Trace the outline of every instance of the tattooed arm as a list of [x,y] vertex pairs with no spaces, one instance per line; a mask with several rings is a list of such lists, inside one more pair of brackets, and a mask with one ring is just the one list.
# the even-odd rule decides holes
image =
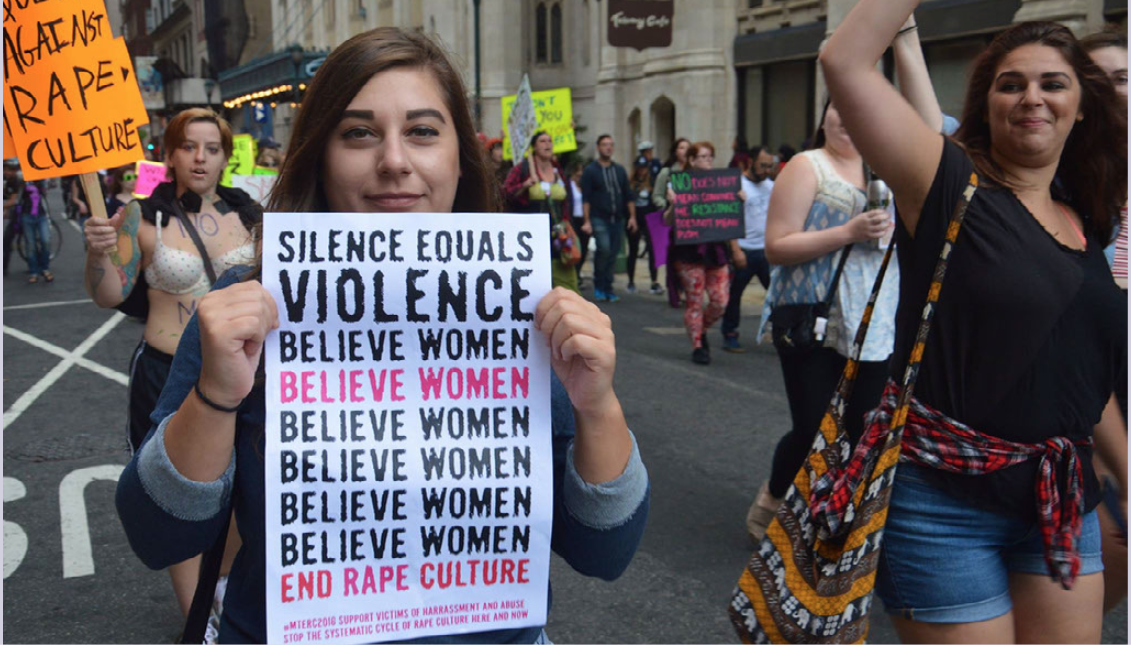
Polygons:
[[141,224],[141,210],[139,202],[135,201],[122,208],[109,219],[93,217],[87,220],[84,230],[87,241],[87,253],[84,277],[84,285],[88,293],[99,307],[114,307],[126,299],[136,284],[138,273],[141,269],[141,252],[138,235]]

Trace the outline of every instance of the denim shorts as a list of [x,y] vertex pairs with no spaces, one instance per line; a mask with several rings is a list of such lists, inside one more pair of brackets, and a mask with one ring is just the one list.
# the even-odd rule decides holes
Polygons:
[[[940,490],[927,481],[920,466],[901,462],[897,468],[876,578],[876,591],[888,613],[912,620],[933,623],[961,623],[985,621],[1008,613],[1012,607],[1009,591],[1009,573],[1048,575],[1040,530],[1037,524],[975,507]],[[1103,571],[1098,520],[1094,511],[1084,515],[1078,549],[1081,560],[1079,577]]]

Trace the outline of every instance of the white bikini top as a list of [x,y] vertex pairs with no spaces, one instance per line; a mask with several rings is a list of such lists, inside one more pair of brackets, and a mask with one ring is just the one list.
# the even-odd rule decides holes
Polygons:
[[[156,243],[152,260],[145,270],[145,276],[150,288],[176,295],[194,294],[202,295],[208,292],[211,286],[201,257],[196,254],[167,246],[162,243],[162,211],[156,211]],[[233,266],[252,264],[255,258],[255,246],[253,242],[249,242],[212,260],[212,265],[217,277]]]

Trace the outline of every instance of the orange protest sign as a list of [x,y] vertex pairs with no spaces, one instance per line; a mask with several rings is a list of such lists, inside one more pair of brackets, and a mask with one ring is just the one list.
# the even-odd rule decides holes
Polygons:
[[4,37],[6,76],[4,86],[4,118],[26,179],[32,180],[91,172],[130,163],[145,157],[137,128],[149,122],[124,39],[112,39],[100,0],[49,0],[39,3],[5,2]]

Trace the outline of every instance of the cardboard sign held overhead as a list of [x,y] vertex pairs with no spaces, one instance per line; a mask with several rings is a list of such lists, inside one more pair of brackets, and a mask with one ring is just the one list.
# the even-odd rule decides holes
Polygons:
[[[538,130],[545,130],[553,139],[553,153],[560,153],[577,150],[576,134],[573,125],[571,89],[567,87],[530,93],[530,97],[534,107],[536,126],[520,143],[523,147],[523,155],[533,133]],[[517,99],[517,95],[502,97],[502,115],[504,126],[507,122]],[[503,146],[505,159],[514,159],[510,134],[505,130]]]
[[509,141],[509,146],[504,145],[504,158],[521,159],[529,143],[529,139],[537,129],[538,124],[528,76],[524,74],[517,93],[512,101],[509,115],[504,116],[505,132],[506,137]]
[[144,157],[143,146],[136,128],[149,122],[124,39],[112,39],[101,0],[57,0],[49,2],[5,5],[4,25],[5,49],[4,119],[26,180],[33,180],[90,172],[131,163]]

